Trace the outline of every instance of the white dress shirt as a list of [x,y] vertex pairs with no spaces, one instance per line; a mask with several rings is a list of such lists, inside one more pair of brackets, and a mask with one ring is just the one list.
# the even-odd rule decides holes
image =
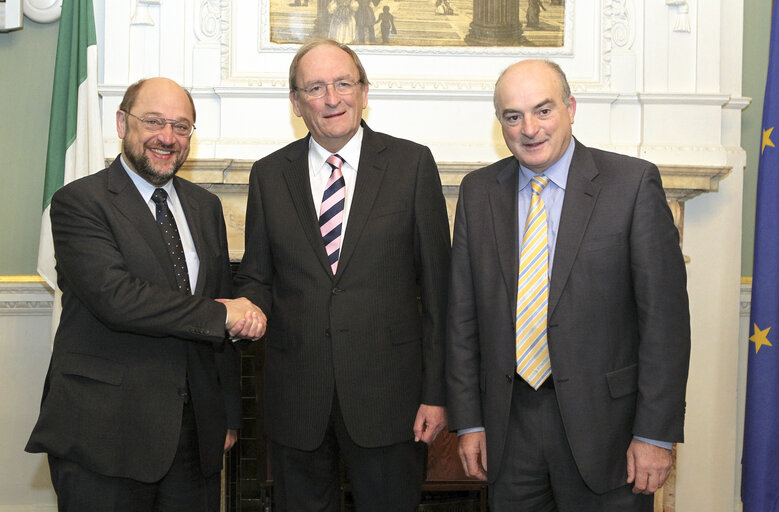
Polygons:
[[175,220],[180,236],[186,260],[191,292],[194,293],[197,285],[197,279],[199,268],[199,259],[187,221],[175,188],[171,179],[161,187],[157,187],[148,182],[135,172],[131,170],[121,155],[120,158],[121,163],[130,178],[146,203],[156,223],[156,204],[151,198],[156,188],[163,188],[168,194],[167,204]]
[[[357,170],[359,163],[363,132],[363,128],[359,127],[355,135],[336,153],[345,161],[341,169],[345,184],[345,202],[343,216],[341,236],[341,244],[343,243],[350,209],[354,194]],[[315,211],[318,217],[320,213],[320,209],[324,192],[332,171],[331,167],[326,161],[332,154],[320,145],[311,136],[310,140],[308,157],[310,182]]]

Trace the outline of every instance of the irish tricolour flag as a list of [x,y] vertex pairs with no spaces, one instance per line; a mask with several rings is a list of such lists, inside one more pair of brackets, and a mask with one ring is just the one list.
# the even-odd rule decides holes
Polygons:
[[59,320],[60,294],[56,286],[55,262],[49,213],[51,199],[56,190],[73,180],[105,168],[97,88],[97,45],[92,0],[65,0],[62,4],[52,98],[43,201],[43,210],[37,268],[38,272],[51,287],[56,290],[52,336]]

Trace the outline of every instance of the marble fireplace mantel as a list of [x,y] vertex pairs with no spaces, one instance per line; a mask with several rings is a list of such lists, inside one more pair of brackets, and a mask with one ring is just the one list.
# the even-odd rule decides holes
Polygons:
[[[226,159],[190,159],[182,167],[179,175],[217,194],[222,201],[226,221],[231,260],[236,261],[241,259],[244,249],[244,234],[246,199],[252,160]],[[682,235],[684,223],[684,203],[702,193],[717,191],[720,181],[730,173],[732,167],[722,166],[660,165],[659,167],[667,197],[677,227]],[[466,173],[488,164],[480,162],[439,162],[438,165],[451,223],[453,219],[458,193],[459,184]]]

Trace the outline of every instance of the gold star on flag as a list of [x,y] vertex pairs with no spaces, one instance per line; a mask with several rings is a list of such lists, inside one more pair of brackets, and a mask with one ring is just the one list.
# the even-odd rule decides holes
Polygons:
[[767,346],[772,347],[772,345],[768,339],[767,336],[771,328],[771,326],[761,331],[755,322],[754,327],[754,334],[748,339],[755,343],[755,350],[757,354],[762,346]]
[[771,127],[763,131],[762,140],[762,145],[761,154],[765,151],[766,146],[775,147],[774,143],[771,141],[770,137],[774,128],[775,127]]

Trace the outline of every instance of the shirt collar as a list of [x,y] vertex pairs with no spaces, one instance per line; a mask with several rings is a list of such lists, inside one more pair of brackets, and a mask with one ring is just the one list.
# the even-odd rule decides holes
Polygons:
[[167,192],[169,197],[177,197],[172,179],[167,182],[163,185],[159,187],[153,185],[144,179],[138,174],[132,170],[126,162],[123,156],[120,153],[120,161],[124,169],[146,203],[151,202],[151,197],[156,188],[162,188]]
[[[575,140],[572,136],[568,147],[562,156],[553,164],[542,173],[544,175],[559,188],[565,190],[571,162],[575,146]],[[520,164],[519,181],[519,189],[521,190],[528,185],[531,179],[538,174]]]
[[[350,167],[356,171],[358,167],[363,135],[363,128],[361,125],[353,136],[337,153]],[[317,177],[325,168],[330,173],[330,168],[323,167],[327,159],[332,154],[318,143],[311,136],[309,145],[310,155],[312,159],[313,169],[313,174]]]

